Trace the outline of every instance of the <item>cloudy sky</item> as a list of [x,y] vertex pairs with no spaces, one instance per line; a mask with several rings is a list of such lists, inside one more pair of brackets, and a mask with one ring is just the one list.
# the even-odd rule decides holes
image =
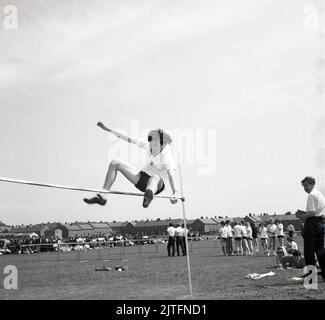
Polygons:
[[[319,97],[317,90],[319,49],[319,37],[311,12],[313,1],[236,0],[222,1],[205,0],[153,1],[93,0],[14,0],[9,2],[18,9],[18,29],[8,31],[1,22],[0,37],[0,176],[35,181],[101,189],[109,162],[115,155],[113,151],[119,149],[124,160],[132,162],[132,157],[127,156],[132,148],[120,143],[95,126],[98,120],[112,127],[134,135],[139,127],[139,138],[144,137],[147,129],[160,127],[192,137],[181,141],[175,137],[176,153],[180,153],[188,218],[219,216],[240,216],[252,212],[282,213],[305,207],[306,196],[300,185],[301,177],[318,174],[315,165],[315,127]],[[81,201],[85,193],[0,183],[0,219],[11,225],[52,221],[139,220],[182,216],[181,206],[157,199],[147,210],[142,208],[140,198],[110,196],[106,207],[88,206]],[[113,190],[137,191],[120,176]],[[0,18],[4,23],[7,0],[0,0]],[[186,156],[186,148],[192,148],[194,157]],[[135,161],[134,165],[141,168],[141,161]]]

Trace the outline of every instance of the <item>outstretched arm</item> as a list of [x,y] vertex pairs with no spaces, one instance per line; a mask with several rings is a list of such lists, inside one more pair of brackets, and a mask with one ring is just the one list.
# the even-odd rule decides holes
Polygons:
[[128,137],[110,128],[109,128],[101,122],[98,122],[97,125],[98,126],[104,130],[111,133],[117,137],[127,142],[141,146],[142,146],[143,143],[140,143],[136,140]]
[[176,170],[172,169],[168,170],[167,171],[169,180],[171,188],[172,188],[173,194],[170,200],[173,204],[177,203],[177,200],[179,192],[177,187],[176,176]]

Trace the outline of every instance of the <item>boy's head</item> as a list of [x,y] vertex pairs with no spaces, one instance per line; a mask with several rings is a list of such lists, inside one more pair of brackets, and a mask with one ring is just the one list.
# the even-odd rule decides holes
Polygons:
[[301,182],[302,185],[305,191],[305,192],[310,193],[314,187],[316,182],[314,178],[309,176],[308,176],[304,178]]
[[284,251],[282,247],[278,247],[277,250],[277,255],[282,256],[284,256]]

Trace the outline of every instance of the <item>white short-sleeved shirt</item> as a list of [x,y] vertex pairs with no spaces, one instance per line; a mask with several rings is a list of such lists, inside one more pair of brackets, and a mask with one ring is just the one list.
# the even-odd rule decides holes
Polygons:
[[290,245],[291,249],[296,250],[298,250],[298,246],[296,242],[292,241],[291,241]]
[[178,226],[175,230],[175,236],[183,236],[183,228],[179,226],[179,228]]
[[247,233],[246,226],[242,225],[241,224],[242,235],[243,237],[247,237]]
[[246,226],[246,235],[248,238],[252,238],[252,229],[249,225],[247,228]]
[[231,225],[226,226],[227,228],[227,237],[229,238],[233,238],[233,231]]
[[182,227],[182,235],[183,237],[187,236],[189,232],[187,228],[186,230],[185,226],[183,229]]
[[284,236],[283,225],[284,224],[278,223],[280,224],[276,225],[276,235],[279,236]]
[[267,227],[268,236],[270,237],[274,237],[276,234],[276,225],[274,224],[269,224]]
[[233,228],[233,233],[235,238],[241,238],[242,236],[242,229],[240,225],[235,225]]
[[220,228],[220,236],[223,240],[224,239],[228,237],[228,227],[226,226],[224,226]]
[[268,238],[267,229],[265,226],[261,226],[259,230],[260,236],[262,239],[266,239]]
[[137,145],[142,148],[146,150],[147,162],[146,166],[141,170],[150,175],[158,175],[164,182],[166,184],[168,180],[167,170],[176,170],[177,167],[169,145],[166,145],[161,152],[157,156],[153,156],[150,151],[150,144],[142,141],[137,141]]
[[306,211],[316,211],[315,217],[316,216],[320,217],[325,216],[325,199],[321,192],[315,188],[313,188],[313,189],[308,196],[307,201]]
[[172,226],[171,226],[167,228],[167,232],[169,237],[174,237],[175,236],[176,228]]

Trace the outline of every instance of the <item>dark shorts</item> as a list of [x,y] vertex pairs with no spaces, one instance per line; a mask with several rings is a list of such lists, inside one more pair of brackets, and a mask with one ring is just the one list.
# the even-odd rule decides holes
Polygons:
[[284,238],[284,235],[278,235],[280,236],[276,236],[279,238]]
[[[150,178],[150,176],[146,173],[142,171],[140,173],[140,178],[138,182],[135,186],[138,189],[143,192],[145,192],[146,191],[148,182]],[[165,189],[165,185],[162,179],[161,178],[158,185],[158,189],[156,193],[154,194],[158,194],[160,193]]]
[[235,237],[236,242],[237,241],[241,241],[243,239],[240,237]]

